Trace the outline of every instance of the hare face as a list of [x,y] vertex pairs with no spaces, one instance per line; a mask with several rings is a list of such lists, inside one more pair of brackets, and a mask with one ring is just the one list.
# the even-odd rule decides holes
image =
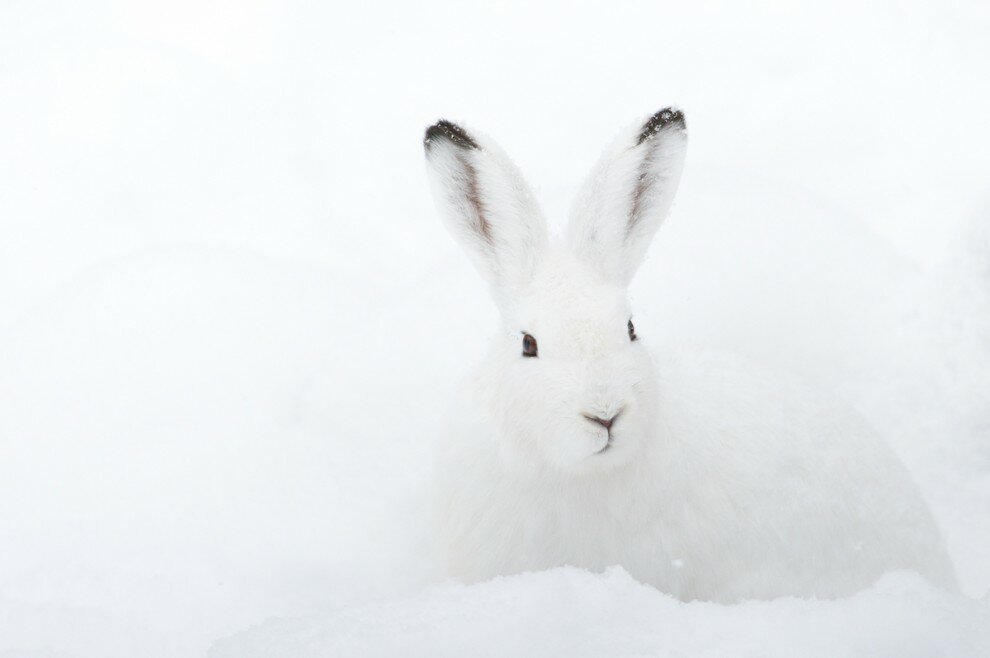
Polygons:
[[[630,329],[632,315],[624,287],[609,283],[563,246],[552,250],[538,265],[531,282],[517,290],[515,300],[505,314],[506,326],[495,347],[497,358],[494,415],[504,435],[512,437],[512,445],[504,447],[521,460],[538,460],[560,471],[592,472],[615,467],[634,458],[653,423],[651,402],[654,398],[653,369],[644,345]],[[525,336],[535,341],[535,355],[526,355]]]

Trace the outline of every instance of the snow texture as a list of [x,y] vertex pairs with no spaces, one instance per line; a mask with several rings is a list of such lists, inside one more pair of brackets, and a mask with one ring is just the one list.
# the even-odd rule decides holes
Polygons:
[[[990,403],[990,164],[989,11],[985,3],[830,3],[784,8],[726,3],[611,3],[597,8],[553,3],[340,5],[287,2],[48,2],[0,5],[0,491],[0,656],[82,658],[383,655],[775,655],[990,656]],[[679,195],[632,286],[637,334],[648,344],[684,343],[734,352],[792,373],[852,404],[885,434],[915,477],[942,527],[963,594],[935,591],[912,574],[891,574],[867,591],[836,601],[781,600],[728,606],[677,602],[615,570],[597,575],[562,569],[465,586],[441,580],[423,511],[435,435],[446,401],[487,344],[496,315],[481,282],[437,218],[424,174],[421,131],[443,115],[496,137],[532,183],[555,231],[576,189],[614,133],[635,118],[674,103],[687,114],[692,136]]]
[[870,656],[984,656],[990,648],[989,601],[976,603],[935,590],[910,573],[890,573],[870,589],[843,600],[829,601],[781,599],[771,602],[751,601],[729,607],[701,602],[683,604],[633,580],[617,566],[598,576],[570,568],[497,579],[472,587],[451,584],[433,587],[416,597],[349,609],[319,618],[273,621],[214,645],[210,658],[233,658],[323,656],[455,656],[580,657],[683,656],[725,658],[737,656],[801,656],[831,658]]

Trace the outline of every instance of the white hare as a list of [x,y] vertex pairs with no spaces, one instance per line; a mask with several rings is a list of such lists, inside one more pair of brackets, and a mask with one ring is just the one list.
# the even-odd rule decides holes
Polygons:
[[684,162],[687,129],[682,112],[668,107],[620,135],[588,178],[563,239],[550,240],[542,213],[514,163],[487,137],[442,120],[426,130],[425,147],[433,191],[444,221],[486,279],[501,314],[501,326],[484,361],[456,399],[442,442],[437,472],[439,536],[450,574],[468,581],[563,565],[599,570],[618,563],[636,578],[680,598],[722,601],[790,595],[838,596],[857,591],[891,569],[912,569],[949,588],[955,580],[932,516],[898,458],[863,422],[789,380],[763,375],[749,365],[706,356],[673,353],[653,357],[634,331],[626,289],[672,202]]

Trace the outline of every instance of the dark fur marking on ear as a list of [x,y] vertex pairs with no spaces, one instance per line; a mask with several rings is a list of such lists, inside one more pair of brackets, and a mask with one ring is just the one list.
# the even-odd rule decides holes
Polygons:
[[[485,209],[482,203],[478,182],[477,170],[465,153],[455,152],[454,156],[464,173],[463,192],[467,201],[477,217],[477,226],[473,227],[482,238],[490,245],[494,244],[491,226],[485,215]],[[426,129],[423,142],[425,151],[429,153],[434,143],[441,140],[446,140],[461,149],[468,150],[481,150],[479,145],[474,140],[465,130],[456,124],[445,119],[441,119]]]
[[494,241],[489,221],[485,218],[485,210],[481,200],[476,170],[472,163],[463,154],[458,154],[456,158],[467,174],[466,187],[465,193],[467,200],[474,210],[478,219],[477,231],[489,245],[493,245]]
[[637,141],[637,147],[648,141],[648,150],[644,157],[640,168],[640,172],[634,192],[627,224],[627,236],[634,230],[644,210],[643,206],[651,188],[657,184],[659,176],[650,170],[656,149],[653,138],[664,129],[675,129],[684,130],[686,126],[684,115],[681,111],[671,107],[667,107],[657,112],[645,123]]
[[638,138],[637,146],[654,136],[663,129],[669,126],[674,126],[684,129],[686,125],[683,113],[675,108],[667,107],[657,112],[646,122]]
[[436,123],[428,127],[425,133],[424,140],[424,147],[428,152],[435,140],[446,139],[458,147],[470,149],[480,149],[478,145],[464,129],[457,125],[442,118]]
[[633,231],[642,214],[644,202],[648,192],[653,185],[655,185],[659,176],[655,174],[650,174],[647,169],[649,164],[649,159],[646,159],[643,166],[644,171],[640,173],[634,193],[632,207],[629,214],[627,225],[627,236]]

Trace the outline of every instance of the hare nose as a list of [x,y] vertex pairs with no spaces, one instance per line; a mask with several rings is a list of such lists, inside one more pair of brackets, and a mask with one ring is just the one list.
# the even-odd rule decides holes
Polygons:
[[592,422],[596,423],[606,428],[609,431],[618,414],[616,414],[606,419],[593,415],[586,414],[582,414],[585,418]]

